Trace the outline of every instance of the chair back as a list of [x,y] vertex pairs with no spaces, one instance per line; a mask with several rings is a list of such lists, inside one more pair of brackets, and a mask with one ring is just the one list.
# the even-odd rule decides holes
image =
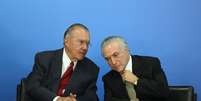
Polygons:
[[196,101],[196,95],[194,93],[194,88],[191,86],[169,86],[170,94],[169,100],[167,101]]

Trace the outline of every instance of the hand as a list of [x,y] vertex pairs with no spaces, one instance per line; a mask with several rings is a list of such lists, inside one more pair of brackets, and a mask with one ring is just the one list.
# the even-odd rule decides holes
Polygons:
[[76,99],[76,95],[71,93],[70,92],[70,96],[64,97],[60,97],[56,100],[59,101],[78,101]]
[[71,93],[70,92],[70,97],[76,100],[76,96],[78,95]]
[[135,84],[135,81],[136,83],[138,79],[139,79],[136,75],[131,72],[127,70],[124,70],[121,74],[123,80],[124,80],[133,84]]

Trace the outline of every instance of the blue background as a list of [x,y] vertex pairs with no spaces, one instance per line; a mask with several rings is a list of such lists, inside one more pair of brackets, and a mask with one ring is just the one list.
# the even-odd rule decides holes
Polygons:
[[70,24],[78,22],[87,25],[91,32],[91,45],[87,56],[93,60],[100,68],[99,78],[97,83],[98,87],[98,94],[101,101],[103,100],[103,87],[101,78],[103,74],[109,71],[108,66],[100,54],[100,42],[106,37],[110,35],[122,35],[128,42],[131,53],[141,55],[147,55],[159,57],[164,70],[168,79],[169,85],[191,85],[195,87],[195,90],[198,94],[198,101],[201,100],[200,94],[201,92],[201,70],[200,66],[201,60],[201,0],[0,0],[0,48],[1,46],[0,55],[0,97],[1,101],[15,101],[16,93],[16,86],[20,81],[20,79],[27,76],[32,69],[33,61],[35,53],[39,51],[49,50],[61,48],[63,45],[63,34],[65,30]]

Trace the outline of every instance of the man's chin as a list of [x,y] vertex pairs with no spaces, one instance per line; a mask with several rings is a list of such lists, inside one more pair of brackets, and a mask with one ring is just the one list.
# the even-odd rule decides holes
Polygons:
[[122,71],[123,70],[117,69],[112,69],[115,71],[121,73]]
[[117,72],[122,73],[124,72],[124,69],[120,69],[116,70]]
[[84,56],[81,56],[76,59],[80,60],[83,60]]

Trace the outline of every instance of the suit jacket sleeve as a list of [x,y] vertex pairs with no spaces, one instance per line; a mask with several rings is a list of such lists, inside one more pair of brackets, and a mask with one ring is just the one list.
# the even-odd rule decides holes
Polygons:
[[97,88],[96,83],[98,76],[99,71],[98,67],[95,68],[98,68],[94,70],[96,71],[92,73],[94,74],[90,75],[94,77],[93,78],[88,85],[87,89],[85,91],[84,95],[79,96],[77,99],[77,101],[99,101],[98,96],[96,94]]
[[102,79],[104,83],[104,101],[131,101],[128,99],[119,98],[112,96],[112,94],[111,90],[107,85],[107,80],[104,76]]
[[151,69],[152,67],[151,74],[150,73],[149,77],[141,77],[139,78],[137,86],[135,87],[137,94],[138,97],[141,98],[167,98],[169,94],[169,92],[167,80],[165,75],[161,67],[159,59],[155,58],[151,59],[152,61],[148,63],[149,66],[148,67],[152,66]]
[[55,93],[50,91],[46,88],[43,86],[41,86],[45,76],[46,76],[48,69],[48,68],[41,63],[40,58],[40,53],[35,55],[35,61],[32,72],[31,72],[27,78],[27,91],[29,95],[30,95],[33,100],[42,101],[52,101],[55,96],[56,98],[56,94]]

